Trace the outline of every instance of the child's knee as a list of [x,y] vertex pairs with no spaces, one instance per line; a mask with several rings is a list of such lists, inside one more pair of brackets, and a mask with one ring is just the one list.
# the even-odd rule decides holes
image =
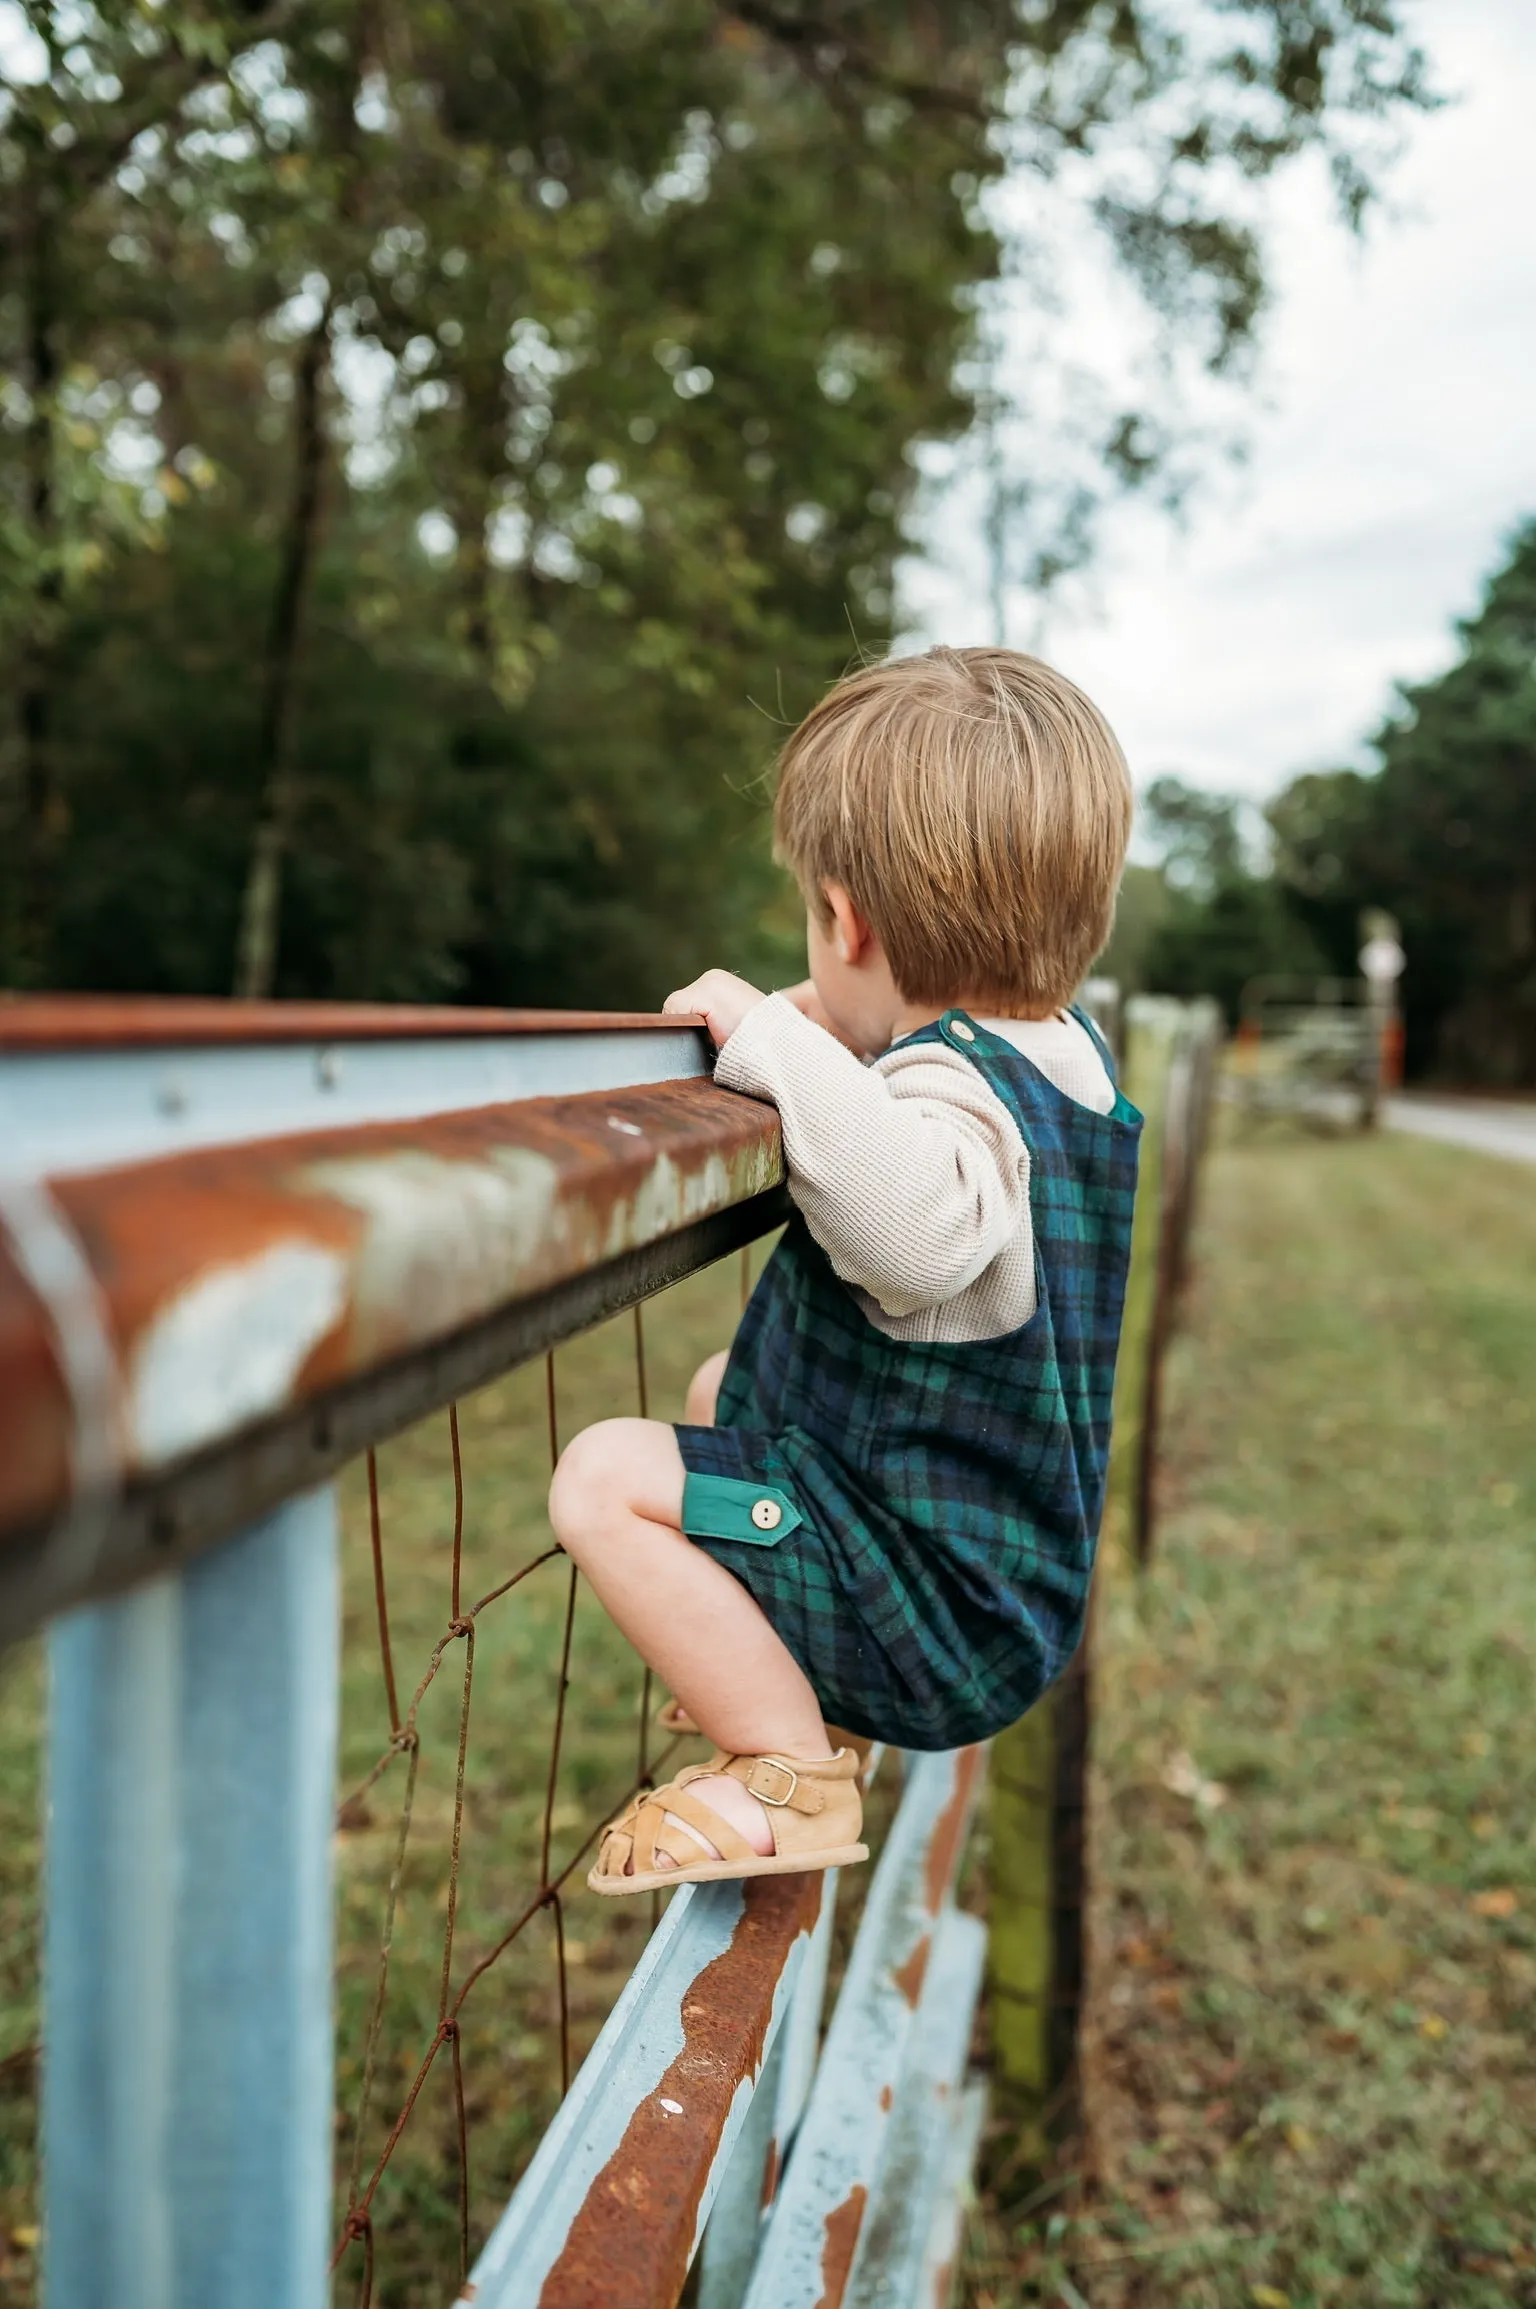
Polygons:
[[617,1418],[596,1423],[575,1435],[560,1456],[549,1489],[549,1516],[557,1536],[573,1557],[601,1542],[630,1515],[639,1514],[653,1520],[667,1513],[673,1488],[672,1465],[676,1466],[675,1490],[680,1503],[682,1470],[673,1432],[659,1423],[635,1418]]
[[688,1389],[685,1408],[685,1424],[710,1426],[714,1424],[718,1394],[729,1358],[729,1350],[721,1350],[709,1357],[696,1371]]
[[558,1537],[567,1545],[591,1525],[600,1526],[615,1503],[615,1477],[622,1460],[615,1432],[631,1422],[615,1420],[600,1422],[579,1432],[562,1450],[552,1478],[549,1495],[549,1517]]

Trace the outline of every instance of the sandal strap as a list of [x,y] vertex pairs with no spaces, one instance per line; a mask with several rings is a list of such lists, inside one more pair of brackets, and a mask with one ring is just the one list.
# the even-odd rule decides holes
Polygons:
[[[623,1874],[628,1860],[638,1875],[654,1869],[658,1852],[683,1867],[710,1856],[692,1839],[667,1822],[666,1813],[698,1831],[724,1860],[749,1860],[757,1856],[748,1841],[725,1819],[687,1789],[687,1781],[704,1776],[702,1767],[691,1767],[676,1779],[632,1798],[624,1813],[604,1831],[604,1873]],[[615,1855],[612,1866],[607,1863],[607,1840],[621,1835],[629,1848]]]
[[738,1780],[768,1810],[788,1809],[807,1816],[819,1815],[828,1805],[828,1783],[836,1784],[856,1780],[861,1766],[854,1750],[843,1748],[832,1758],[812,1762],[791,1760],[772,1755],[719,1757],[704,1769],[721,1772]]
[[[732,1824],[688,1791],[674,1787],[665,1793],[665,1802],[659,1807],[695,1830],[726,1860],[744,1860],[756,1857],[754,1849]],[[672,1857],[695,1860],[708,1857],[692,1839],[680,1836],[679,1831],[664,1823],[656,1838],[658,1848],[669,1851]]]

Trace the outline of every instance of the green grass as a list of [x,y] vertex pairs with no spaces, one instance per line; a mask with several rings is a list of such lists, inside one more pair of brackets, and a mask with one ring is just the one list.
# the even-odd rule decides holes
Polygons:
[[[1279,1139],[1224,1151],[1208,1178],[1195,1293],[1170,1374],[1162,1521],[1151,1575],[1109,1577],[1097,1677],[1094,1963],[1086,2059],[1092,2138],[1033,2191],[994,2144],[997,2197],[973,2239],[970,2309],[1038,2302],[1194,2308],[1536,2304],[1536,1421],[1536,1173],[1420,1141]],[[1091,2192],[1073,2184],[1085,2161],[1099,2176]]]
[[[1536,1176],[1429,1144],[1380,1142],[1271,1141],[1222,1154],[1208,1183],[1196,1292],[1170,1377],[1165,1507],[1155,1568],[1140,1594],[1123,1574],[1106,1591],[1098,1690],[1095,1964],[1089,2054],[1100,2191],[1084,2198],[1064,2169],[1033,2213],[995,2145],[1003,2203],[977,2231],[966,2296],[973,2309],[1056,2301],[1121,2306],[1536,2303],[1536,1747],[1530,1702],[1536,1655],[1536,1427],[1528,1410],[1536,1351]],[[483,1614],[477,1634],[455,1980],[492,1945],[533,1893],[566,1572],[554,1562]],[[32,2074],[3,2056],[35,2040],[38,1661],[30,1651],[8,1661],[0,1692],[0,2306],[18,2309],[33,2296]],[[551,2115],[560,2085],[552,1923],[541,1915],[476,1986],[464,2013],[475,2244]],[[364,2165],[371,2163],[436,2025],[463,1650],[452,1644],[421,1711],[422,1762]],[[543,1372],[532,1368],[464,1405],[465,1597],[477,1597],[546,1545]],[[447,2063],[427,2083],[375,2202],[379,2309],[425,2309],[453,2298],[457,2272],[456,2132]],[[453,1498],[445,1419],[389,1445],[380,1458],[391,1617],[403,1701],[447,1625]],[[554,1810],[557,1867],[634,1775],[640,1670],[587,1597],[577,1607],[567,1748]],[[344,2184],[402,1782],[398,1759],[339,1833],[338,2161]],[[388,1739],[360,1470],[345,1483],[344,1791],[363,1777]],[[585,2051],[642,1946],[650,1912],[591,1900],[576,1875],[566,1908],[573,2062]],[[653,1411],[675,1417],[688,1372],[733,1327],[739,1278],[727,1263],[647,1311]],[[560,1353],[561,1429],[636,1405],[628,1318]],[[344,2264],[337,2302],[357,2297],[357,2254]]]

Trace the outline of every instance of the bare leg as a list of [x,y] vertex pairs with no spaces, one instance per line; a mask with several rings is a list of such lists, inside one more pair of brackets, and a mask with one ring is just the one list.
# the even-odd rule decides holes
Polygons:
[[707,1358],[696,1372],[688,1388],[684,1417],[684,1424],[714,1426],[718,1395],[729,1357],[729,1350],[722,1350]]
[[[550,1515],[558,1538],[586,1575],[611,1617],[717,1746],[731,1753],[767,1753],[816,1760],[832,1755],[818,1704],[809,1682],[744,1586],[680,1531],[685,1468],[670,1425],[627,1417],[602,1422],[577,1434],[560,1459],[550,1490]],[[771,1832],[762,1806],[733,1779],[715,1774],[695,1784],[697,1796],[735,1825],[759,1853],[773,1850]]]

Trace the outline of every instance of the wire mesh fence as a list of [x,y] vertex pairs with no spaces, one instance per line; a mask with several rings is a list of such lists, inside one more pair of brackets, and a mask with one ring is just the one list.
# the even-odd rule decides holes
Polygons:
[[542,1494],[562,1442],[588,1421],[620,1410],[677,1417],[692,1368],[730,1335],[751,1271],[746,1251],[499,1382],[368,1457],[344,1487],[343,1795],[338,1808],[339,1982],[336,2298],[369,2309],[449,2300],[636,1959],[658,1911],[655,1899],[603,1905],[586,1898],[581,1881],[603,1826],[636,1788],[652,1783],[683,1744],[657,1731],[654,1679],[607,1621],[549,1534]]
[[[371,1451],[343,1475],[342,1749],[337,1813],[337,2080],[333,2300],[362,2309],[423,2309],[453,2300],[479,2246],[634,1965],[659,1914],[659,1899],[599,1903],[581,1883],[603,1824],[690,1745],[657,1729],[654,1680],[581,1583],[549,1532],[544,1495],[559,1446],[586,1423],[621,1410],[677,1418],[692,1370],[730,1336],[765,1249],[757,1245],[721,1261]],[[38,2298],[39,2238],[36,2162],[41,1663],[36,1641],[10,1654],[0,1675],[0,2250],[0,2305],[30,2309]]]

